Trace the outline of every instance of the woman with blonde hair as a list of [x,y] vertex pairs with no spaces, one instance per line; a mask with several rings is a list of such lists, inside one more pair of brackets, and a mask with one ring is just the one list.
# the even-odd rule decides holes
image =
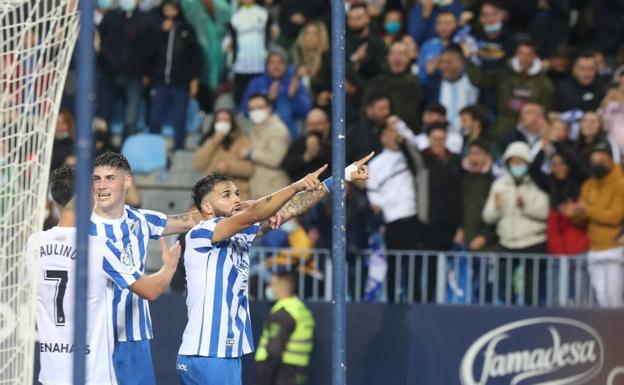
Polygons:
[[240,156],[244,149],[248,149],[251,145],[250,141],[237,123],[232,112],[228,110],[223,109],[215,112],[213,121],[208,131],[204,134],[194,155],[192,162],[195,169],[201,170],[206,174],[213,172],[218,172],[232,177],[239,190],[241,199],[246,201],[249,197],[249,180],[253,173],[254,167],[252,162]]
[[301,78],[302,82],[313,96],[315,103],[320,106],[327,106],[331,98],[331,63],[329,35],[325,24],[321,21],[310,21],[302,28],[292,49],[293,64],[297,67],[297,78]]

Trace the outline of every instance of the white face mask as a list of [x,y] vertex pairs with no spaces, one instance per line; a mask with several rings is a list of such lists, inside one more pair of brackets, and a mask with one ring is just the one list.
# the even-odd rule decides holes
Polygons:
[[264,122],[269,116],[268,112],[266,110],[262,109],[254,109],[250,111],[249,116],[252,123],[256,124],[260,124]]
[[272,302],[276,301],[277,299],[274,294],[271,286],[267,286],[266,288],[265,286],[265,300]]
[[229,134],[231,130],[231,124],[230,122],[222,121],[218,121],[217,123],[216,121],[214,128],[215,132],[225,135]]

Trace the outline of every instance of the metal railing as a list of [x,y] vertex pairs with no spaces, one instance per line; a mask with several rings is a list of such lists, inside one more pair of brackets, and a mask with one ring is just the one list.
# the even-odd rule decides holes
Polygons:
[[[383,258],[373,257],[369,250],[348,257],[346,269],[348,300],[353,302],[412,303],[537,306],[558,307],[593,307],[595,302],[587,269],[587,260],[585,256],[559,256],[539,254],[476,253],[427,251],[396,251],[390,250],[385,253],[386,269],[385,279],[375,287],[375,282],[369,278],[372,269],[377,273],[384,268]],[[330,251],[325,249],[294,250],[254,247],[252,251],[250,296],[264,300],[264,291],[270,280],[271,272],[286,269],[295,272],[297,277],[297,294],[302,298],[313,301],[331,301],[332,283],[332,268]]]

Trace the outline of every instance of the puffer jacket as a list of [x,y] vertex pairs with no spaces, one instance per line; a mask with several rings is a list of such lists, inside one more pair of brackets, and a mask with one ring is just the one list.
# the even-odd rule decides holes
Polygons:
[[[482,215],[485,222],[489,224],[495,224],[500,244],[509,249],[522,249],[546,242],[547,238],[547,221],[549,213],[549,197],[533,181],[528,174],[518,180],[514,178],[506,167],[503,176],[494,182],[488,196]],[[521,142],[514,142],[507,149],[503,157],[505,164],[511,157],[519,157],[529,162],[530,158],[528,144]],[[502,195],[502,204],[501,208],[496,207],[496,194]],[[522,197],[523,206],[519,207],[517,202],[518,197]]]

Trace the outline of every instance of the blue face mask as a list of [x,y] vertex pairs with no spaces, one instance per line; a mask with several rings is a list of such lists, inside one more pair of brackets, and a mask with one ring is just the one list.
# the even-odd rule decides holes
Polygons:
[[112,0],[98,0],[97,3],[97,7],[101,9],[110,9],[112,6]]
[[384,27],[385,31],[390,34],[396,34],[400,31],[402,26],[400,22],[394,21],[387,21],[389,22],[385,22]]
[[483,25],[483,28],[484,32],[489,33],[494,33],[499,32],[502,28],[502,21],[501,21],[491,24],[487,24]]
[[136,4],[135,0],[120,0],[119,3],[119,5],[120,9],[126,12],[130,12],[134,10],[136,6]]
[[510,165],[509,169],[510,169],[511,174],[516,178],[520,178],[527,174],[528,170],[528,165],[526,164],[522,164],[520,165]]

